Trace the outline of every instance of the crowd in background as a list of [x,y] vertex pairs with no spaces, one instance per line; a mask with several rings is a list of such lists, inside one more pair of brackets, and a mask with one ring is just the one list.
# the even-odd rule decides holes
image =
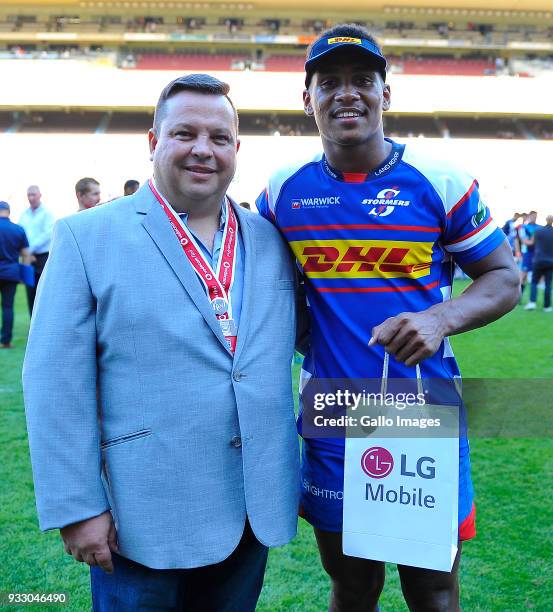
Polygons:
[[537,295],[539,283],[544,280],[544,311],[549,313],[553,312],[551,301],[553,270],[553,215],[547,215],[545,227],[537,224],[537,211],[531,211],[527,213],[514,212],[513,217],[504,224],[503,229],[520,269],[521,277],[521,302],[524,295],[526,285],[530,283],[530,293],[529,300],[525,306],[525,310],[537,310]]
[[[2,320],[0,334],[0,348],[9,349],[13,347],[12,342],[14,318],[14,303],[17,285],[22,281],[26,286],[29,314],[32,315],[37,287],[49,256],[50,247],[55,219],[53,214],[42,202],[42,195],[38,185],[30,185],[27,190],[27,198],[29,206],[22,214],[17,224],[10,220],[11,207],[8,202],[0,201],[0,291],[2,307]],[[86,177],[78,180],[75,186],[75,192],[78,212],[98,205],[101,199],[100,184],[94,178]],[[130,195],[139,188],[139,182],[131,179],[124,184],[124,195]]]

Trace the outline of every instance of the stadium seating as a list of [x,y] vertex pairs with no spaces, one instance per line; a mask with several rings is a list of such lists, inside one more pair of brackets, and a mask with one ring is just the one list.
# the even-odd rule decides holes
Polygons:
[[475,59],[438,58],[424,57],[426,58],[406,59],[398,59],[394,58],[391,60],[396,71],[405,74],[438,75],[480,76],[491,75],[495,75],[495,64],[491,61]]
[[[192,70],[229,70],[238,63],[249,59],[246,54],[238,55],[233,55],[198,53],[144,53],[136,56],[136,64],[132,68],[144,70],[171,70],[175,69]],[[473,59],[438,58],[426,57],[410,59],[391,57],[390,62],[395,72],[405,74],[482,76],[495,74],[495,64],[491,60]],[[304,55],[274,54],[267,57],[262,65],[267,72],[303,72],[305,59]]]
[[305,59],[303,55],[272,55],[264,61],[266,71],[277,72],[303,72]]
[[177,70],[208,71],[224,71],[231,70],[233,62],[244,60],[245,56],[236,55],[214,54],[207,54],[203,53],[193,54],[165,54],[149,53],[147,54],[141,54],[136,57],[136,64],[135,68],[139,70]]

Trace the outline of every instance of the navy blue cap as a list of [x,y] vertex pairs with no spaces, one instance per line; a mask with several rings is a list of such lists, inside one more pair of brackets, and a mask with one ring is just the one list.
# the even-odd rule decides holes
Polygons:
[[0,210],[10,210],[10,205],[5,201],[0,201]]
[[349,36],[332,36],[328,37],[324,37],[314,43],[310,49],[308,58],[305,63],[306,80],[305,81],[306,87],[308,87],[313,73],[322,58],[326,57],[339,49],[346,47],[356,48],[361,52],[366,54],[376,66],[384,81],[386,78],[386,70],[387,62],[381,51],[377,45],[368,39],[364,38]]

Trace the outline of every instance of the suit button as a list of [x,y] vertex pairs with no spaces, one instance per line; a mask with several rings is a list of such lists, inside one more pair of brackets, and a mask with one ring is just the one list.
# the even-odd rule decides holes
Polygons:
[[240,436],[234,436],[230,442],[232,447],[239,448],[242,446],[242,441]]
[[233,372],[233,377],[234,381],[239,382],[241,381],[243,375],[242,374],[240,371],[237,370]]

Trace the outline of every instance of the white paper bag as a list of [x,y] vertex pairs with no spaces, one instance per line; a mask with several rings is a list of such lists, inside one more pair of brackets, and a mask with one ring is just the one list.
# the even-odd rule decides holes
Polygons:
[[[433,437],[425,433],[420,437],[401,437],[402,427],[379,426],[366,437],[347,438],[345,448],[343,516],[343,551],[346,555],[443,571],[451,571],[457,551],[458,535],[458,489],[459,471],[458,406],[425,405],[416,408],[416,413],[422,418],[435,418],[456,425],[449,437]],[[393,420],[405,413],[394,405],[379,408],[386,417]],[[386,354],[384,366],[382,392],[386,393],[388,358]],[[420,371],[417,366],[417,378],[420,386]]]

